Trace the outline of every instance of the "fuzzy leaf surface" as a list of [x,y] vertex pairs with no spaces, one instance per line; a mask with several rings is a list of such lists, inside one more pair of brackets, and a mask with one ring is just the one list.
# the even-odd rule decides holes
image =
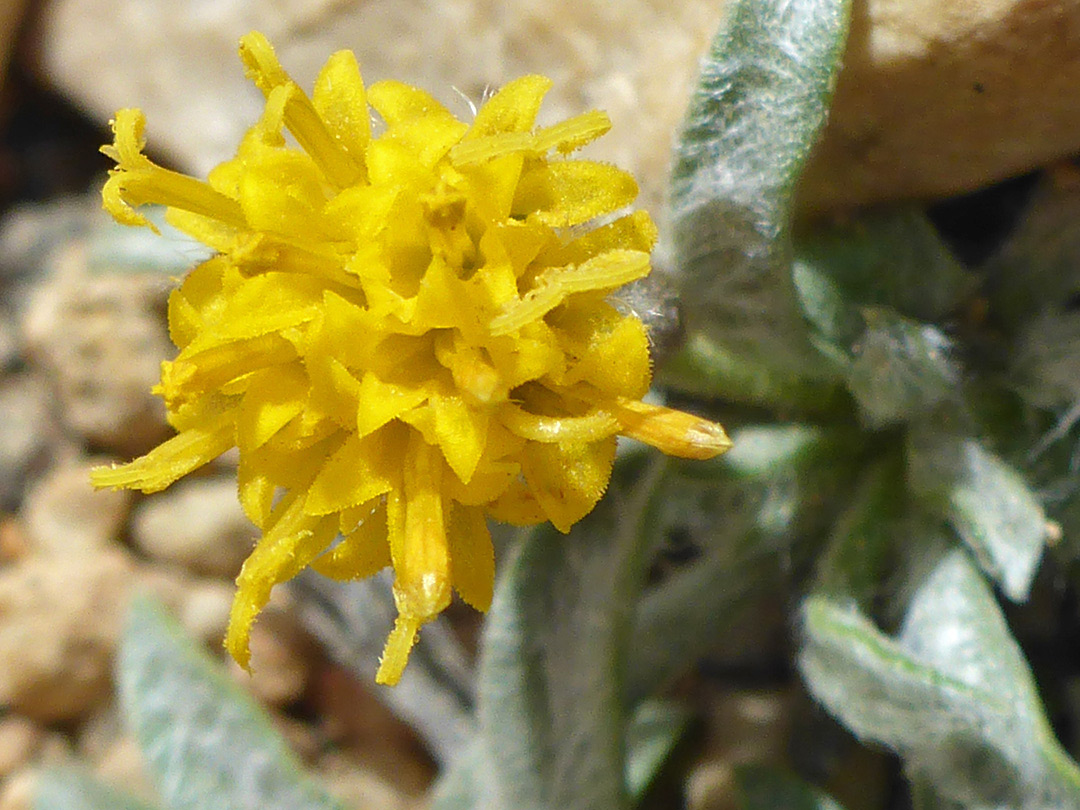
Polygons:
[[1037,498],[1016,471],[974,439],[939,432],[928,426],[911,430],[908,442],[908,482],[912,491],[933,509],[939,511],[974,554],[985,572],[999,582],[1006,595],[1014,601],[1022,601],[1027,596],[1046,542],[1047,524],[1044,512]]
[[817,536],[833,519],[834,504],[846,498],[856,471],[859,447],[856,433],[797,423],[742,426],[731,430],[734,446],[726,455],[706,463],[671,464],[644,516],[644,530],[656,538],[679,538],[698,556],[644,592],[637,606],[630,665],[626,676],[626,697],[630,705],[650,695],[692,667],[695,662],[715,648],[734,625],[787,584],[788,568],[814,552]]
[[854,356],[847,370],[848,387],[858,406],[860,418],[870,429],[877,429],[918,416],[955,396],[961,373],[949,356],[950,344],[945,335],[936,327],[908,319],[887,308],[866,308],[861,312],[867,328],[853,346]]
[[691,329],[703,329],[733,354],[746,362],[812,378],[831,378],[834,369],[812,349],[792,278],[789,224],[796,181],[823,124],[847,34],[850,0],[733,0],[705,58],[675,150],[671,187],[671,204],[675,267],[682,277],[684,299]]
[[[807,315],[824,334],[835,340],[849,342],[855,339],[861,326],[856,309],[864,307],[887,307],[906,317],[922,321],[937,322],[951,314],[973,288],[974,279],[953,256],[921,209],[913,206],[903,206],[886,212],[871,213],[842,223],[820,225],[799,235],[796,242],[795,280]],[[828,285],[839,306],[816,289]]]
[[290,749],[273,727],[267,714],[207,656],[157,604],[143,598],[133,602],[119,655],[118,669],[121,704],[163,800],[169,810],[344,810],[315,781],[304,775]]
[[742,798],[742,810],[776,810],[781,807],[785,810],[844,810],[841,806],[829,797],[792,775],[771,767],[754,765],[737,768],[735,776],[738,791]]
[[68,766],[45,769],[39,776],[35,786],[33,804],[34,810],[157,810],[154,805],[149,804],[102,782],[78,768]]
[[537,530],[518,542],[505,560],[485,630],[478,678],[479,738],[484,765],[479,786],[480,806],[521,810],[619,810],[629,805],[624,772],[625,731],[628,720],[621,688],[632,618],[653,538],[641,530],[642,516],[662,470],[656,464],[641,471],[643,459],[623,459],[622,472],[628,475],[636,465],[640,478],[620,486],[617,479],[599,507],[564,537],[551,529]]
[[1080,773],[1058,744],[1049,727],[1030,672],[987,583],[964,549],[943,547],[914,592],[897,637],[885,636],[851,601],[821,594],[809,597],[803,605],[803,641],[798,664],[811,691],[824,706],[860,738],[892,747],[903,757],[910,779],[930,785],[935,796],[973,810],[1008,807],[1023,810],[1043,810],[1080,805]]

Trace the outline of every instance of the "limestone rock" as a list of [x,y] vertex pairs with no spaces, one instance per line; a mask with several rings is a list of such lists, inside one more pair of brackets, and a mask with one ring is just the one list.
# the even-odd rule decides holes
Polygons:
[[120,552],[77,557],[30,557],[0,571],[0,702],[31,718],[45,722],[76,718],[109,693],[111,661],[126,607],[132,566]]
[[231,577],[236,576],[244,559],[253,547],[258,531],[246,517],[238,503],[235,479],[222,477],[186,480],[176,484],[167,491],[139,504],[132,517],[132,537],[137,546],[153,559],[178,564],[192,571]]
[[30,548],[34,553],[53,554],[78,554],[99,552],[113,543],[123,527],[131,499],[129,491],[94,491],[89,482],[90,469],[107,461],[98,459],[67,462],[55,467],[33,486],[27,495],[22,513],[26,537]]
[[79,247],[72,247],[61,260],[61,267],[33,292],[23,324],[23,338],[30,356],[52,376],[65,422],[72,430],[93,444],[125,456],[144,451],[166,435],[163,404],[149,391],[159,380],[160,362],[174,353],[165,328],[164,305],[172,283],[160,274],[87,273]]
[[[610,113],[615,126],[592,153],[634,170],[643,186],[643,204],[655,209],[662,198],[672,138],[679,125],[697,65],[723,13],[724,2],[681,0],[660,4],[645,0],[398,0],[334,0],[277,2],[271,12],[254,0],[237,0],[208,15],[200,6],[177,6],[164,0],[50,0],[43,19],[42,68],[53,82],[104,122],[119,107],[138,105],[148,113],[150,142],[186,168],[201,174],[232,153],[243,130],[254,121],[263,102],[238,69],[234,43],[248,29],[260,28],[277,44],[283,62],[307,88],[328,53],[346,46],[356,51],[368,79],[394,77],[426,87],[459,114],[469,114],[463,96],[478,102],[487,90],[525,72],[543,72],[555,81],[544,112],[552,118],[599,106]],[[1080,151],[1080,50],[1076,46],[1080,7],[1074,0],[856,0],[852,34],[829,131],[803,187],[805,206],[821,209],[903,197],[947,194],[975,187]]]
[[184,168],[201,175],[234,152],[242,134],[258,119],[264,99],[244,77],[236,52],[237,39],[255,27],[265,33],[276,46],[282,62],[307,91],[329,53],[346,47],[355,50],[367,82],[391,77],[423,87],[465,119],[490,90],[524,73],[544,73],[555,82],[541,115],[549,122],[598,107],[609,113],[615,128],[592,147],[592,154],[634,171],[642,185],[644,203],[655,209],[664,185],[671,135],[679,121],[697,64],[718,22],[722,4],[700,0],[676,0],[661,5],[650,0],[561,0],[379,0],[364,2],[357,0],[287,0],[272,6],[248,0],[221,5],[213,14],[161,0],[51,0],[43,15],[42,67],[48,79],[104,122],[120,107],[139,106],[147,114],[149,143]]

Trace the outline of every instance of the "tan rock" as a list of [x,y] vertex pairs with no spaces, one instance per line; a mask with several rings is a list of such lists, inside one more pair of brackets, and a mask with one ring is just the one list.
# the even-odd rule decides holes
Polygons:
[[27,481],[39,476],[59,454],[62,443],[59,426],[53,411],[52,395],[46,382],[40,374],[23,372],[4,378],[0,386],[0,508],[13,509],[21,501]]
[[202,579],[192,583],[186,591],[179,609],[178,618],[185,629],[192,637],[200,640],[213,649],[220,650],[226,630],[235,589],[233,585],[217,580]]
[[292,616],[272,606],[262,612],[251,630],[251,674],[244,672],[235,662],[230,660],[231,670],[236,678],[250,688],[259,700],[272,706],[282,707],[294,703],[304,695],[317,654],[315,645]]
[[123,455],[143,452],[168,433],[161,401],[149,391],[159,381],[161,361],[175,353],[165,327],[164,310],[166,298],[174,283],[158,273],[88,273],[81,247],[72,247],[60,257],[55,275],[35,290],[23,319],[23,338],[28,352],[39,365],[49,371],[56,388],[62,415],[68,426],[91,443]]
[[117,552],[77,557],[31,557],[0,571],[0,702],[33,719],[46,722],[76,718],[109,694],[111,662],[126,607],[132,569],[127,559]]
[[243,561],[253,548],[259,531],[245,516],[238,502],[235,478],[222,477],[185,480],[174,485],[167,491],[141,502],[132,515],[132,538],[138,547],[154,560],[178,564],[192,571],[235,578]]
[[851,35],[826,136],[803,180],[802,196],[813,208],[835,208],[906,197],[937,196],[967,191],[1080,152],[1080,97],[1075,90],[1080,78],[1080,4],[1072,0],[866,0],[856,3]]
[[90,469],[108,462],[104,459],[90,460],[80,459],[60,464],[51,470],[31,488],[26,497],[21,514],[29,548],[33,553],[54,554],[72,554],[97,553],[111,545],[122,530],[132,495],[127,491],[94,491],[89,482]]
[[96,774],[107,784],[121,786],[125,792],[149,801],[155,800],[155,791],[152,783],[147,775],[144,758],[135,740],[128,734],[114,740],[95,765]]
[[45,738],[45,731],[40,725],[26,717],[14,714],[9,714],[0,719],[0,777],[5,779],[29,763],[39,750]]
[[[441,0],[283,2],[270,13],[256,0],[239,1],[212,15],[161,0],[51,0],[44,16],[43,67],[54,82],[104,121],[119,107],[137,105],[148,113],[150,141],[188,169],[201,173],[231,154],[243,129],[254,121],[262,100],[246,83],[235,59],[235,42],[247,29],[260,28],[277,43],[283,62],[306,87],[329,52],[345,46],[355,49],[369,79],[394,77],[424,86],[459,113],[469,113],[458,92],[475,102],[490,88],[524,72],[542,72],[555,80],[544,114],[554,118],[597,106],[609,111],[616,128],[593,151],[636,172],[643,186],[643,203],[656,209],[664,192],[672,135],[678,128],[698,63],[722,15],[723,2],[679,0],[661,4],[645,0]],[[1080,151],[1080,48],[1076,47],[1080,5],[1074,0],[856,0],[853,32],[829,132],[802,189],[808,207],[843,206],[898,197],[946,194],[972,188]]]
[[412,799],[398,790],[393,783],[386,780],[376,773],[365,768],[361,764],[338,753],[332,753],[323,757],[318,766],[318,770],[329,793],[341,801],[346,807],[367,808],[374,810],[409,810],[416,806]]
[[37,772],[31,768],[27,768],[18,772],[5,781],[0,789],[0,810],[34,810],[34,798],[37,781]]

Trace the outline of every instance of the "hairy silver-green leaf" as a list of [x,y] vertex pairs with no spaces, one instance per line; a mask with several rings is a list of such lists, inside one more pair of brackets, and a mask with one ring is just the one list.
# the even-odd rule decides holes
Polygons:
[[1058,744],[1046,720],[1031,673],[986,582],[962,547],[941,550],[915,591],[897,638],[886,637],[849,601],[822,595],[810,596],[803,605],[803,640],[798,664],[813,694],[858,737],[892,747],[902,756],[911,779],[931,784],[935,793],[966,808],[1008,808],[1035,810],[1080,806],[1080,773]]
[[34,789],[33,810],[156,810],[154,806],[105,784],[79,768],[68,766],[45,769],[39,774]]
[[627,789],[633,801],[641,800],[686,730],[691,718],[689,710],[669,701],[647,700],[640,704],[634,711],[627,728],[626,737],[626,748],[627,752],[625,774]]
[[171,810],[343,810],[342,806],[300,770],[298,762],[273,727],[267,714],[205,654],[156,603],[140,598],[132,606],[119,655],[118,670],[121,703],[164,802]]
[[847,32],[850,0],[732,0],[703,64],[675,150],[671,189],[671,210],[675,268],[683,276],[683,300],[691,329],[704,329],[734,355],[752,363],[807,377],[830,378],[835,370],[812,349],[792,280],[789,224],[795,183],[825,120]]
[[735,772],[737,787],[742,799],[742,810],[843,810],[841,806],[829,797],[792,775],[771,767],[760,765],[738,767]]
[[1016,471],[973,439],[938,431],[930,426],[920,426],[910,432],[907,453],[909,487],[915,495],[946,518],[958,535],[974,553],[983,569],[1000,583],[1004,592],[1015,601],[1026,599],[1047,539],[1046,517],[1038,500]]
[[626,676],[627,701],[639,701],[689,669],[700,658],[721,645],[725,633],[764,600],[773,599],[789,577],[788,567],[813,553],[819,533],[832,522],[835,505],[844,501],[856,474],[859,439],[852,431],[801,424],[747,425],[732,430],[734,449],[714,461],[671,465],[643,518],[643,531],[659,538],[683,536],[701,555],[647,590],[637,607],[630,664]]
[[[370,686],[375,696],[422,737],[428,749],[440,763],[447,763],[457,755],[476,730],[472,715],[474,683],[464,650],[443,617],[426,625],[410,655],[410,663],[395,687]],[[364,580],[349,582],[330,581],[308,568],[289,584],[297,600],[301,619],[309,630],[324,643],[330,655],[357,675],[363,683],[373,684],[380,656],[397,614],[389,571]]]
[[[903,206],[888,211],[868,214],[842,223],[818,226],[801,234],[796,243],[796,281],[807,315],[828,337],[842,341],[853,341],[857,336],[859,325],[855,309],[862,307],[888,307],[909,318],[930,322],[938,322],[952,313],[973,288],[974,279],[954,258],[921,209],[913,206]],[[825,282],[832,286],[845,310],[838,312],[817,294],[809,301],[807,296],[814,284]]]
[[[495,808],[581,810],[617,810],[628,805],[624,774],[624,735],[627,718],[621,686],[634,607],[654,539],[641,530],[641,517],[662,468],[654,464],[628,490],[619,485],[619,474],[601,505],[564,537],[550,528],[533,532],[514,547],[504,563],[485,630],[479,669],[478,699],[482,757],[485,766],[479,788],[481,806]],[[641,459],[624,459],[620,469],[625,472]]]
[[[486,765],[484,758],[484,749],[479,738],[475,736],[441,772],[431,791],[427,810],[478,810],[481,806],[480,801],[481,785],[487,780]],[[494,806],[489,810],[498,810]]]
[[944,334],[936,327],[907,319],[888,309],[868,308],[861,312],[867,328],[853,346],[854,356],[847,371],[848,387],[858,405],[860,417],[867,426],[874,429],[913,418],[956,396],[960,373],[949,356],[950,344]]
[[1036,407],[1060,412],[1060,424],[1054,433],[1063,434],[1073,427],[1080,418],[1080,312],[1074,310],[1049,309],[1032,318],[1024,324],[1012,345],[1008,382],[1009,386],[1020,394],[1025,401]]
[[698,331],[690,337],[680,351],[668,360],[660,370],[659,382],[666,388],[706,398],[721,396],[727,401],[780,408],[786,411],[813,414],[825,414],[837,410],[849,401],[840,380],[825,380],[807,379],[797,370],[766,366],[727,347],[715,338]]
[[902,472],[893,458],[887,458],[868,468],[852,493],[851,502],[834,527],[825,551],[817,563],[817,589],[838,598],[850,599],[862,606],[869,604],[882,587],[894,550],[894,531],[903,491]]

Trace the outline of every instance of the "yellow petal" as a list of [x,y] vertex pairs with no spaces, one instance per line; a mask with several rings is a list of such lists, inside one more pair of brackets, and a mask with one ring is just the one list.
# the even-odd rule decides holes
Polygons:
[[309,402],[311,407],[319,411],[343,428],[351,431],[356,426],[357,404],[360,397],[361,383],[343,364],[330,354],[322,352],[312,352],[307,355],[307,370],[310,381]]
[[324,576],[339,580],[359,579],[369,577],[391,564],[387,531],[385,502],[365,504],[361,507],[367,514],[353,531],[346,534],[335,546],[312,562],[312,568]]
[[268,273],[247,279],[229,295],[213,323],[203,320],[200,334],[185,346],[187,356],[221,345],[285,330],[312,320],[318,317],[323,288],[319,280],[285,273]]
[[[431,96],[423,91],[400,82],[386,80],[372,85],[368,93],[369,103],[387,123],[387,131],[378,141],[390,140],[397,143],[409,150],[423,167],[431,168],[458,142],[468,129],[467,125],[459,121]],[[372,172],[373,181],[376,175]]]
[[502,86],[478,111],[467,138],[474,139],[500,133],[526,132],[532,128],[544,97],[552,85],[551,79],[538,75],[528,75],[516,79]]
[[595,442],[619,432],[619,421],[609,412],[598,410],[588,415],[556,417],[533,414],[512,403],[507,403],[499,409],[499,420],[516,434],[527,440],[544,443],[569,442]]
[[188,428],[155,448],[145,455],[125,465],[109,467],[97,467],[92,470],[90,479],[95,488],[126,488],[151,493],[162,490],[178,479],[218,457],[235,443],[235,412],[228,412],[197,426]]
[[569,305],[551,315],[550,322],[577,361],[569,367],[562,383],[569,386],[584,381],[607,394],[638,399],[648,391],[651,379],[651,363],[647,331],[641,321],[634,317],[621,315],[605,302],[590,302],[580,307]]
[[593,257],[611,250],[635,250],[649,253],[655,245],[658,237],[658,229],[646,211],[634,211],[607,224],[586,232],[567,244],[558,243],[553,251],[545,251],[540,261],[553,266],[583,263]]
[[424,388],[408,387],[382,381],[374,373],[366,373],[362,379],[357,393],[356,408],[356,428],[359,436],[364,436],[374,431],[424,402],[429,396]]
[[313,158],[329,181],[342,188],[356,181],[362,174],[362,167],[331,134],[311,101],[281,67],[271,45],[261,33],[251,32],[240,40],[240,53],[249,77],[267,97],[280,89],[288,94],[284,106],[284,123],[304,150]]
[[352,51],[338,51],[331,56],[317,77],[312,98],[313,104],[330,132],[340,145],[358,164],[362,164],[371,135],[370,113],[367,103],[365,88],[355,56]]
[[595,162],[574,160],[538,164],[521,175],[511,213],[518,216],[532,215],[539,221],[554,227],[577,225],[627,206],[637,197],[638,187],[631,175],[610,165]]
[[276,334],[270,333],[244,340],[240,340],[192,352],[189,348],[179,354],[175,361],[162,363],[162,379],[155,391],[161,393],[170,409],[176,404],[218,390],[227,383],[261,368],[288,363],[297,358],[294,346]]
[[104,147],[100,150],[119,164],[111,173],[102,191],[104,206],[120,223],[131,225],[145,225],[157,232],[155,227],[133,209],[144,204],[154,203],[183,209],[242,228],[246,225],[238,204],[201,181],[155,165],[141,153],[144,146],[145,117],[138,109],[122,109],[117,112],[112,123],[115,137],[113,146]]
[[404,461],[403,504],[397,505],[393,495],[388,500],[388,525],[391,553],[395,571],[394,595],[399,617],[388,641],[376,679],[380,683],[393,684],[399,679],[420,626],[433,618],[449,604],[451,596],[450,560],[442,495],[443,460],[438,451],[425,443],[419,433],[411,430]]
[[467,484],[463,483],[457,475],[447,477],[445,488],[448,498],[459,504],[469,506],[484,506],[502,496],[509,488],[512,481],[516,479],[520,472],[520,466],[517,462],[488,460],[480,463]]
[[322,515],[340,511],[368,501],[388,492],[394,487],[405,446],[404,427],[392,424],[366,437],[349,436],[338,451],[328,459],[308,491],[304,509],[308,514]]
[[429,399],[434,415],[434,427],[439,446],[449,466],[460,480],[466,484],[470,481],[483,453],[487,435],[488,417],[485,409],[472,408],[457,394],[443,395],[435,394]]
[[616,447],[616,438],[585,444],[570,443],[556,444],[530,443],[526,445],[522,465],[524,475],[531,490],[547,517],[556,528],[565,533],[579,520],[591,511],[606,489],[610,478]]
[[257,463],[252,463],[251,454],[241,454],[237,474],[238,496],[242,509],[249,520],[261,530],[265,527],[270,517],[277,487],[265,468]]
[[255,372],[250,378],[238,412],[237,427],[237,443],[242,452],[260,447],[303,410],[309,384],[306,374],[299,365],[291,364]]
[[534,138],[533,147],[537,152],[544,153],[553,149],[564,155],[570,153],[607,133],[611,127],[611,121],[605,112],[594,110],[579,115],[542,129],[537,132]]
[[490,534],[482,507],[455,506],[452,511],[448,531],[452,579],[454,587],[463,600],[478,610],[485,611],[490,607],[494,580],[494,552]]
[[710,459],[727,451],[733,445],[721,426],[714,422],[681,411],[642,402],[619,398],[614,404],[616,416],[622,425],[620,433],[657,448],[666,454],[678,457],[701,460]]
[[649,254],[640,251],[622,250],[612,250],[595,257],[578,266],[548,269],[537,280],[536,286],[507,307],[489,323],[489,331],[496,336],[508,334],[535,320],[541,318],[573,294],[605,289],[612,289],[648,275],[650,268]]
[[250,660],[249,642],[251,627],[258,614],[268,601],[273,586],[294,577],[326,548],[336,532],[337,524],[333,517],[315,518],[304,514],[302,508],[303,498],[288,496],[278,505],[269,529],[258,542],[255,549],[245,562],[237,579],[237,590],[231,610],[225,644],[232,657],[244,668],[248,668]]
[[530,526],[545,522],[548,518],[536,497],[525,482],[519,479],[512,481],[503,493],[496,499],[487,504],[486,511],[494,520],[516,526]]

